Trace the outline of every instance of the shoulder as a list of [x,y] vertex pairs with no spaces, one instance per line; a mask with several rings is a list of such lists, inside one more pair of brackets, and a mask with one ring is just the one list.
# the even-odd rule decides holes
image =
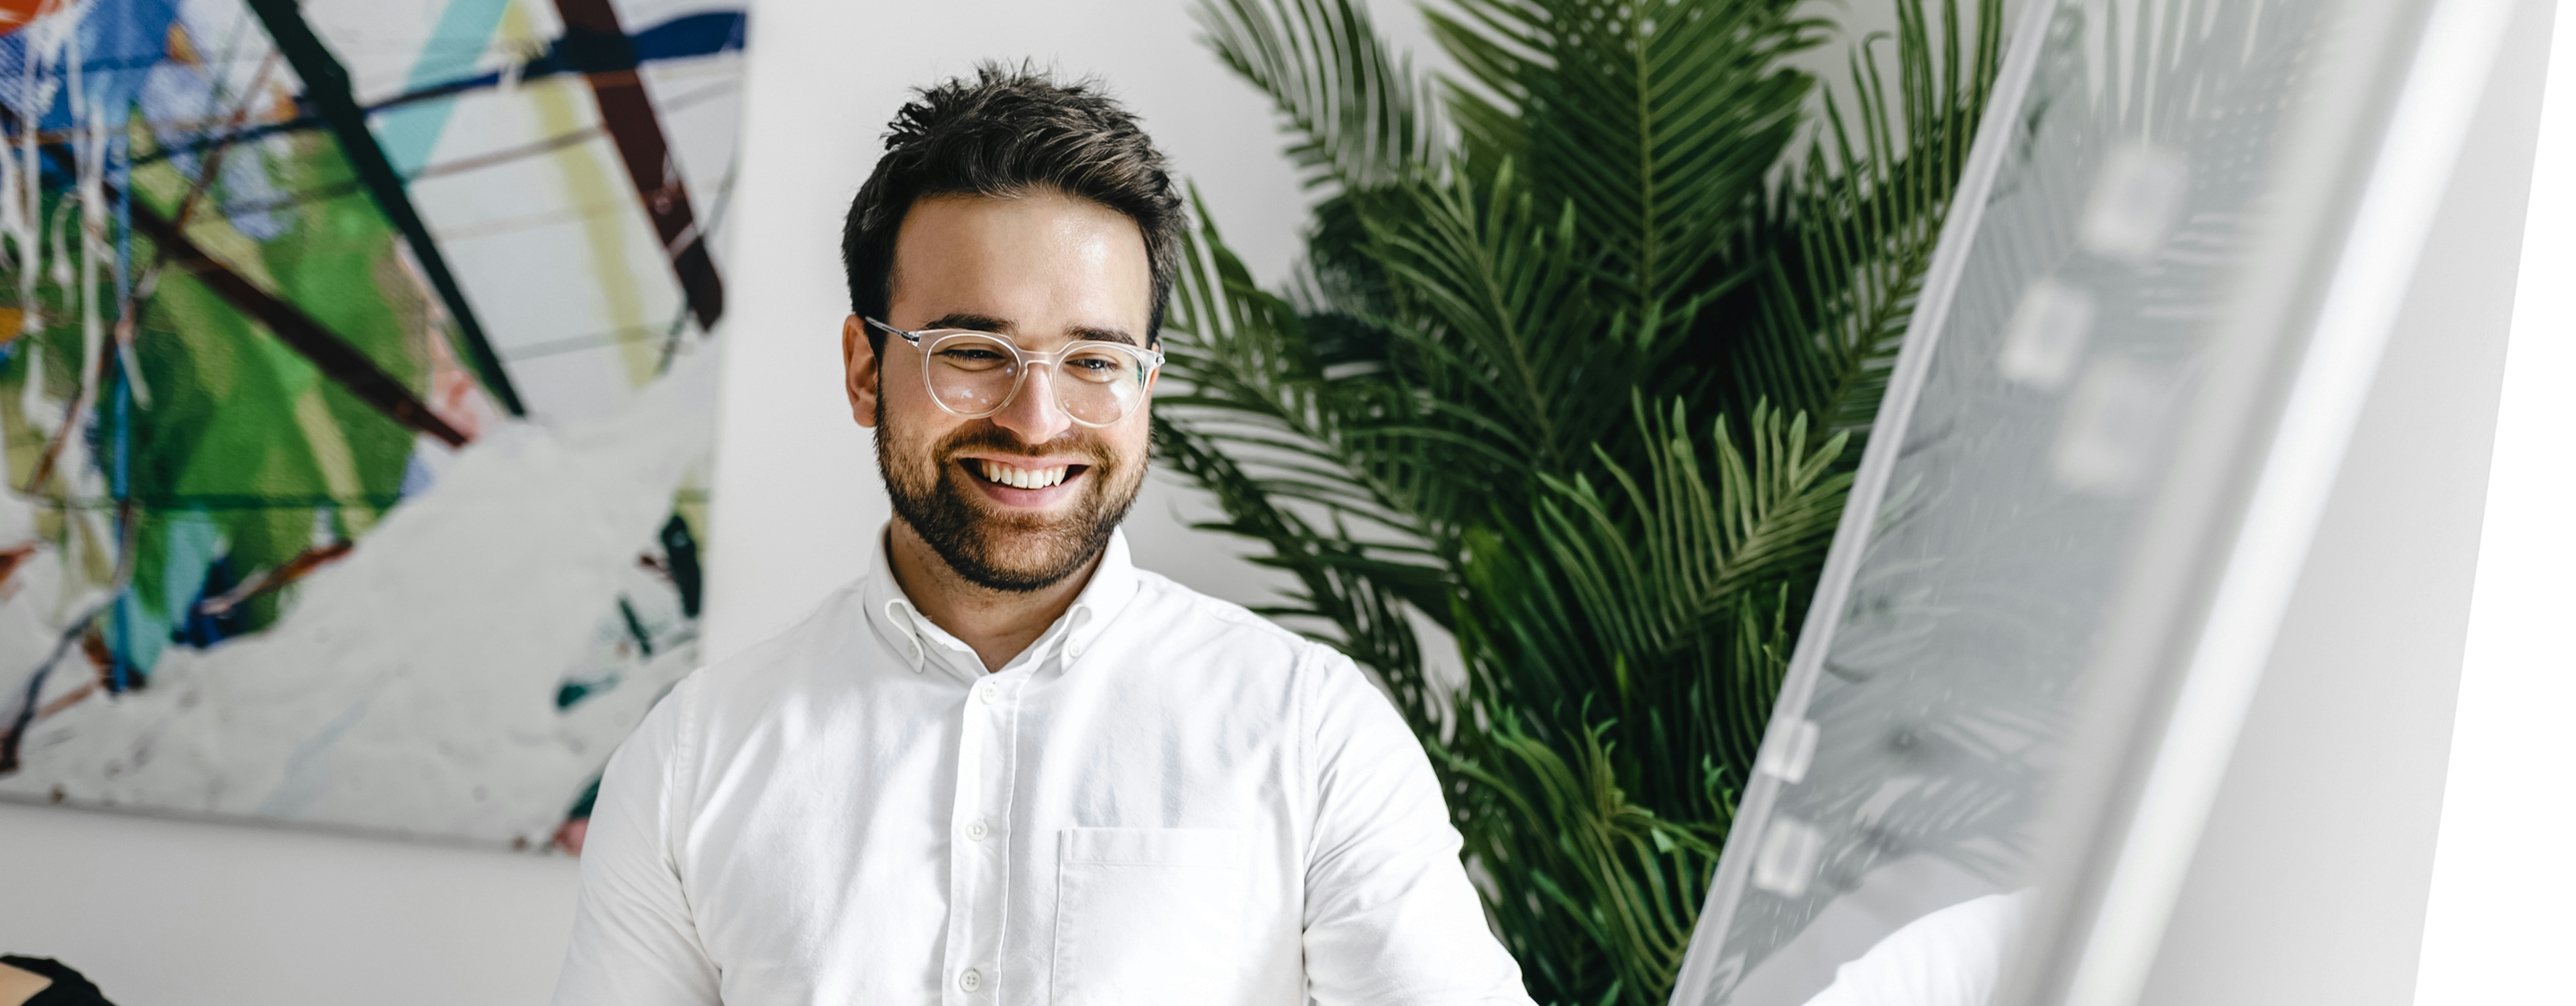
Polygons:
[[1128,626],[1124,631],[1156,658],[1148,662],[1162,673],[1165,685],[1179,692],[1212,692],[1230,701],[1269,705],[1304,733],[1334,730],[1328,722],[1355,715],[1400,724],[1401,718],[1380,686],[1339,649],[1295,632],[1240,605],[1201,593],[1160,575],[1140,570],[1136,600],[1118,618]]
[[1204,594],[1154,572],[1137,570],[1138,587],[1133,601],[1120,618],[1146,633],[1158,647],[1205,650],[1236,667],[1273,669],[1288,673],[1309,673],[1335,663],[1348,664],[1347,658],[1332,647],[1300,635],[1240,605]]

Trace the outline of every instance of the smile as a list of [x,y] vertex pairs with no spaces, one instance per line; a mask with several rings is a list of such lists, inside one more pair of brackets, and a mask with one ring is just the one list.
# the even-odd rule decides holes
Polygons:
[[1045,459],[1030,459],[1016,464],[984,456],[960,458],[958,464],[987,496],[1008,507],[1046,507],[1076,491],[1076,486],[1092,466],[1073,462],[1047,463]]
[[1061,484],[1074,466],[1064,465],[1030,468],[1016,467],[989,460],[977,459],[970,462],[987,481],[1022,489],[1042,489]]

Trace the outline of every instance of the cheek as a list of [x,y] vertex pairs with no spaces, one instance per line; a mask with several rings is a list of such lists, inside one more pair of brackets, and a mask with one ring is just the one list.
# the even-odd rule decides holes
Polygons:
[[1152,444],[1151,426],[1146,411],[1141,410],[1113,428],[1099,431],[1109,451],[1127,467],[1141,469],[1149,462]]
[[954,418],[937,406],[922,383],[919,372],[892,370],[883,373],[879,386],[879,401],[888,420],[915,431],[936,431],[944,429]]
[[881,420],[877,435],[883,439],[899,463],[927,469],[936,465],[935,448],[953,434],[963,421],[938,408],[922,388],[900,390],[890,387],[880,396]]

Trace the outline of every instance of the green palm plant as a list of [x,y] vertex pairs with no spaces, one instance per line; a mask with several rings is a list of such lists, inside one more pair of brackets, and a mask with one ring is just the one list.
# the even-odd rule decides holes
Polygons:
[[[1303,269],[1286,289],[1261,289],[1208,223],[1190,248],[1167,339],[1169,386],[1154,420],[1164,462],[1216,495],[1226,518],[1208,527],[1257,539],[1298,588],[1277,608],[1378,675],[1435,758],[1489,910],[1541,1001],[1650,1003],[1667,998],[1850,482],[1850,478],[1996,67],[2000,0],[1981,0],[1973,17],[1899,0],[1891,83],[1866,43],[1852,55],[1850,99],[1825,96],[1789,60],[1832,36],[1792,0],[1460,0],[1427,14],[1458,73],[1438,80],[1418,73],[1379,36],[1359,0],[1208,0],[1201,19],[1218,58],[1272,99],[1317,202]],[[1449,632],[1466,669],[1463,682],[1433,679],[1418,620]]]

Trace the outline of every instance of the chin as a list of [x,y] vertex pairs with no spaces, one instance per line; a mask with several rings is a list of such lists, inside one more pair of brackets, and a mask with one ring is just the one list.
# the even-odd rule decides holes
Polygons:
[[957,529],[966,533],[941,535],[933,543],[960,573],[985,586],[1009,590],[1036,590],[1050,586],[1078,570],[1095,555],[1100,543],[1092,538],[1096,531],[1088,515],[1098,512],[1093,493],[1088,492],[1043,510],[1008,508],[984,499],[971,487],[959,486],[962,505],[974,514],[970,528]]
[[1006,529],[988,528],[985,534],[985,548],[980,550],[984,564],[995,571],[1019,577],[1037,576],[1075,561],[1084,542],[1071,540],[1070,528],[1054,532],[1014,532]]

